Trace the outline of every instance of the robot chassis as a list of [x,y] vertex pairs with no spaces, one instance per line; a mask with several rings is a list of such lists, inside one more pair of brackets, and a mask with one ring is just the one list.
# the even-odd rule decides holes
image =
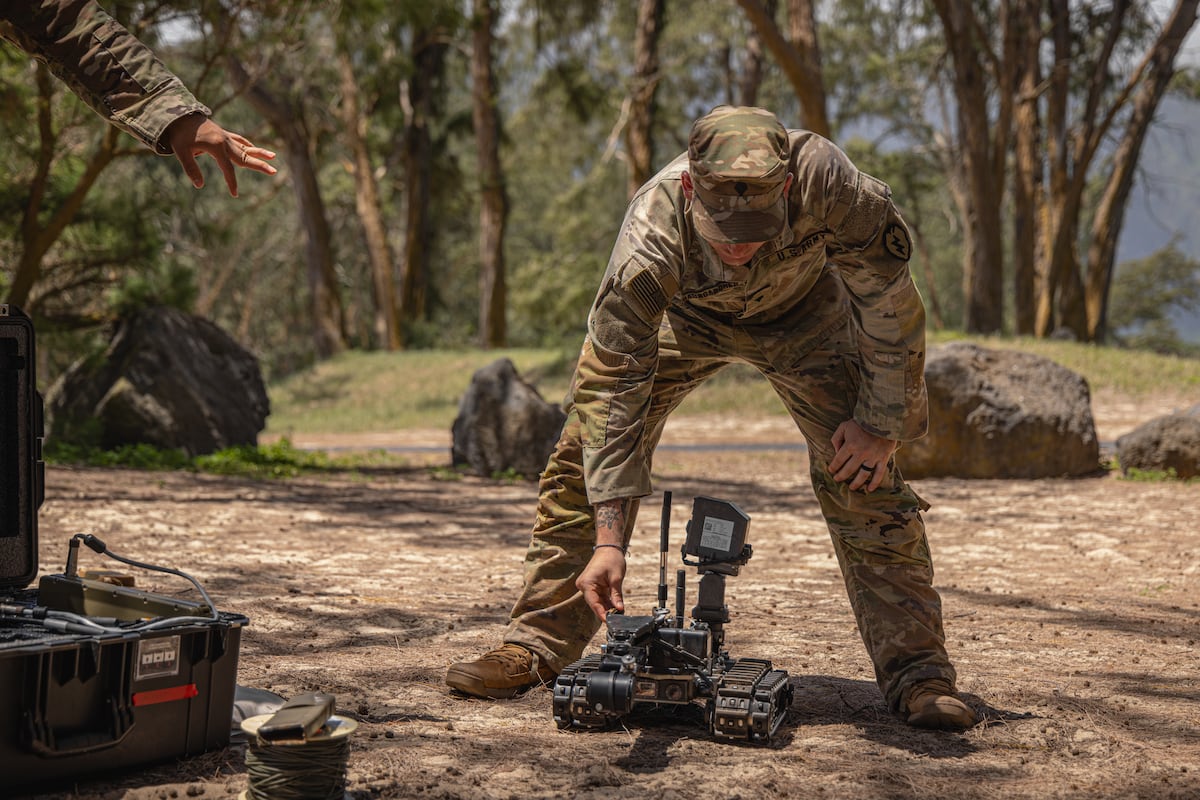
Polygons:
[[690,626],[684,628],[685,570],[677,570],[674,615],[667,608],[666,572],[671,493],[665,492],[660,533],[660,576],[657,607],[650,616],[628,616],[614,611],[607,616],[607,641],[598,652],[566,666],[554,684],[553,715],[559,729],[608,729],[635,710],[702,704],[708,732],[719,739],[767,742],[777,732],[794,698],[787,671],[774,669],[769,660],[746,658],[734,659],[723,649],[725,624],[731,619],[724,598],[726,576],[736,576],[753,552],[746,540],[750,518],[731,502],[696,496],[682,551],[683,564],[696,567],[700,577],[697,604],[692,610]]

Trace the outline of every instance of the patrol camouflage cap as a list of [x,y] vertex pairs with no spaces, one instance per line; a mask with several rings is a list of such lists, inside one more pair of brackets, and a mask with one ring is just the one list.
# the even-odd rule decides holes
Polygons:
[[777,238],[787,223],[787,201],[784,190],[788,173],[789,144],[787,132],[774,114],[761,108],[724,106],[717,107],[693,124],[688,148],[689,170],[694,188],[694,200],[691,204],[694,224],[701,235],[711,241],[726,243],[762,242]]

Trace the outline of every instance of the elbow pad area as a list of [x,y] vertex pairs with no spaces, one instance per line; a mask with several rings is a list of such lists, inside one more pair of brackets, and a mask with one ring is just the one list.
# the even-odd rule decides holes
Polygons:
[[859,172],[856,182],[845,184],[839,194],[838,205],[844,208],[844,214],[834,230],[834,234],[845,247],[852,249],[865,248],[879,232],[884,218],[890,205],[890,190],[885,183],[865,173]]
[[907,226],[892,201],[889,187],[878,179],[860,172],[856,182],[845,186],[839,197],[839,205],[844,204],[845,212],[833,232],[842,245],[852,251],[857,251],[863,260],[869,262],[876,272],[892,278],[907,268],[912,252],[912,240]]

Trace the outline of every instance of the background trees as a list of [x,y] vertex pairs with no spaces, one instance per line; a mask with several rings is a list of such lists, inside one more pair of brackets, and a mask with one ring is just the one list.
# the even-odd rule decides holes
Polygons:
[[1195,255],[1178,250],[1119,269],[1117,255],[1131,198],[1149,183],[1138,167],[1168,94],[1186,95],[1197,83],[1193,64],[1180,61],[1200,0],[1085,2],[1081,0],[839,0],[787,0],[544,2],[537,0],[344,0],[340,2],[195,0],[188,2],[112,2],[109,10],[149,42],[226,124],[280,150],[280,177],[248,176],[237,201],[191,188],[172,162],[135,150],[14,48],[0,47],[0,131],[9,141],[0,158],[0,290],[36,317],[48,351],[43,375],[103,336],[103,324],[138,304],[167,301],[212,318],[256,351],[271,375],[282,374],[345,349],[576,342],[630,191],[684,148],[691,120],[719,102],[753,103],[773,108],[786,123],[833,136],[868,171],[890,182],[915,233],[915,274],[936,325],[1044,336],[1063,328],[1087,340],[1136,339],[1140,328],[1170,326],[1176,317],[1129,311],[1122,280],[1175,288],[1176,295],[1156,293],[1160,310],[1186,290]]

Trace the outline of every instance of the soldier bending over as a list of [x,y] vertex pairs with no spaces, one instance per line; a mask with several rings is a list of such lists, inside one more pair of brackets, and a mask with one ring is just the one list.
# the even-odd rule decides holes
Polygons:
[[885,184],[858,170],[838,147],[811,132],[785,129],[773,114],[758,108],[720,106],[694,123],[688,149],[639,190],[627,212],[592,310],[569,397],[568,418],[541,480],[536,522],[525,563],[525,582],[499,649],[447,669],[446,684],[474,696],[503,698],[552,679],[579,657],[609,610],[621,610],[625,554],[640,498],[651,493],[651,459],[667,417],[693,388],[731,362],[745,362],[760,370],[781,398],[808,444],[811,481],[829,530],[862,637],[889,708],[915,726],[963,730],[977,722],[974,712],[955,695],[956,674],[945,650],[940,598],[932,586],[933,571],[921,513],[927,506],[901,477],[892,457],[900,442],[921,437],[928,427],[924,376],[924,307],[909,273],[910,236]]

